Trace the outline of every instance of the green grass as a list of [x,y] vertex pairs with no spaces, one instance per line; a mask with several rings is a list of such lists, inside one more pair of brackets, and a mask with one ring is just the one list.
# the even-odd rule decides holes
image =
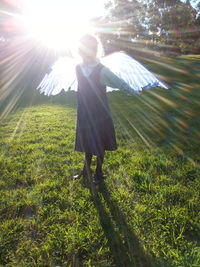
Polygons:
[[183,55],[178,58],[192,59],[193,61],[193,59],[200,60],[200,55],[196,55],[190,54],[192,55]]
[[[199,132],[200,128],[199,111],[199,92],[198,74],[194,72],[193,62],[187,61],[182,62],[173,60],[169,64],[180,71],[176,73],[165,65],[149,63],[149,67],[162,75],[166,75],[174,89],[170,91],[154,89],[141,96],[128,97],[118,91],[108,95],[115,124],[119,149],[114,152],[106,153],[104,168],[106,178],[102,184],[95,188],[89,180],[72,181],[72,176],[81,170],[83,162],[83,155],[73,151],[76,121],[75,94],[71,93],[49,98],[41,97],[36,94],[30,107],[20,108],[1,122],[0,129],[0,191],[0,265],[6,266],[137,266],[199,267],[200,263],[200,175]],[[182,76],[181,70],[188,73]],[[92,165],[93,171],[95,167],[95,160]]]

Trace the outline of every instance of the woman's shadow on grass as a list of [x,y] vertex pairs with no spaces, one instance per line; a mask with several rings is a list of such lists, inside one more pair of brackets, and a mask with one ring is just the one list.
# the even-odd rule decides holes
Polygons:
[[90,187],[93,198],[94,204],[97,210],[99,218],[100,223],[103,229],[105,235],[107,239],[114,262],[114,266],[127,267],[152,267],[152,257],[145,252],[141,246],[137,237],[136,236],[127,224],[123,214],[115,202],[110,195],[105,183],[103,181],[97,188],[93,187],[94,186]]

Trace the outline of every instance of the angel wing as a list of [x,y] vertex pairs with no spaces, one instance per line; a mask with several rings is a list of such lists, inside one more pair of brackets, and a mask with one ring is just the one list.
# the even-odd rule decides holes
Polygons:
[[[100,60],[102,64],[109,68],[113,73],[123,80],[135,91],[140,91],[148,89],[155,87],[161,87],[166,89],[170,89],[166,84],[161,81],[138,61],[129,56],[123,52],[116,52],[112,54],[102,58]],[[40,92],[46,95],[55,95],[60,93],[63,88],[65,91],[72,90],[77,91],[77,81],[76,77],[75,68],[78,63],[75,59],[67,57],[63,57],[58,59],[52,66],[49,73],[46,74],[41,82],[37,88]],[[107,91],[112,91],[118,89],[116,88],[107,87]]]
[[[128,85],[136,91],[140,91],[148,89],[155,87],[161,87],[165,89],[169,89],[169,88],[165,83],[161,81],[145,67],[140,63],[136,60],[126,54],[127,53],[122,52],[116,52],[114,53],[109,55],[101,59],[102,64],[103,64],[107,67],[115,74],[120,78],[125,81]],[[116,90],[114,89],[109,87],[108,91]]]
[[37,88],[40,92],[40,93],[44,93],[46,95],[56,95],[60,93],[63,88],[65,91],[72,90],[77,91],[77,83],[75,69],[77,62],[75,59],[68,57],[64,57],[60,58],[53,64],[48,73],[46,73],[43,79]]

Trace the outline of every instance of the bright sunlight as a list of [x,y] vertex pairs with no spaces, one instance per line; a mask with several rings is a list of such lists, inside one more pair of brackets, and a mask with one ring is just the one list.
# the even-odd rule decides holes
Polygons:
[[28,0],[24,1],[24,5],[23,20],[30,33],[41,41],[46,45],[57,50],[63,50],[73,48],[75,43],[80,37],[82,35],[87,32],[93,32],[89,22],[91,18],[99,16],[105,13],[104,4],[106,0],[95,0],[97,1],[90,0],[83,0],[85,1],[77,0]]

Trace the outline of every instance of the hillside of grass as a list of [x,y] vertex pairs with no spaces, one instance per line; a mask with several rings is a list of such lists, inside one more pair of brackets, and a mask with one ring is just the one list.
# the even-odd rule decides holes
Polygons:
[[[171,62],[148,62],[150,68],[168,81],[173,89],[169,91],[158,89],[151,90],[140,96],[127,96],[120,92],[108,93],[117,135],[118,151],[107,152],[103,169],[106,177],[102,184],[95,186],[88,179],[73,181],[72,176],[81,170],[84,158],[81,153],[73,152],[76,121],[76,94],[71,92],[48,98],[33,92],[30,106],[26,105],[26,94],[15,112],[5,116],[0,125],[0,221],[0,265],[5,266],[83,266],[145,266],[196,267],[200,266],[200,170],[199,166],[200,160],[199,146],[200,130],[199,101],[200,97],[198,63],[184,58],[184,61],[167,59]],[[93,172],[95,167],[95,158],[92,164]]]

